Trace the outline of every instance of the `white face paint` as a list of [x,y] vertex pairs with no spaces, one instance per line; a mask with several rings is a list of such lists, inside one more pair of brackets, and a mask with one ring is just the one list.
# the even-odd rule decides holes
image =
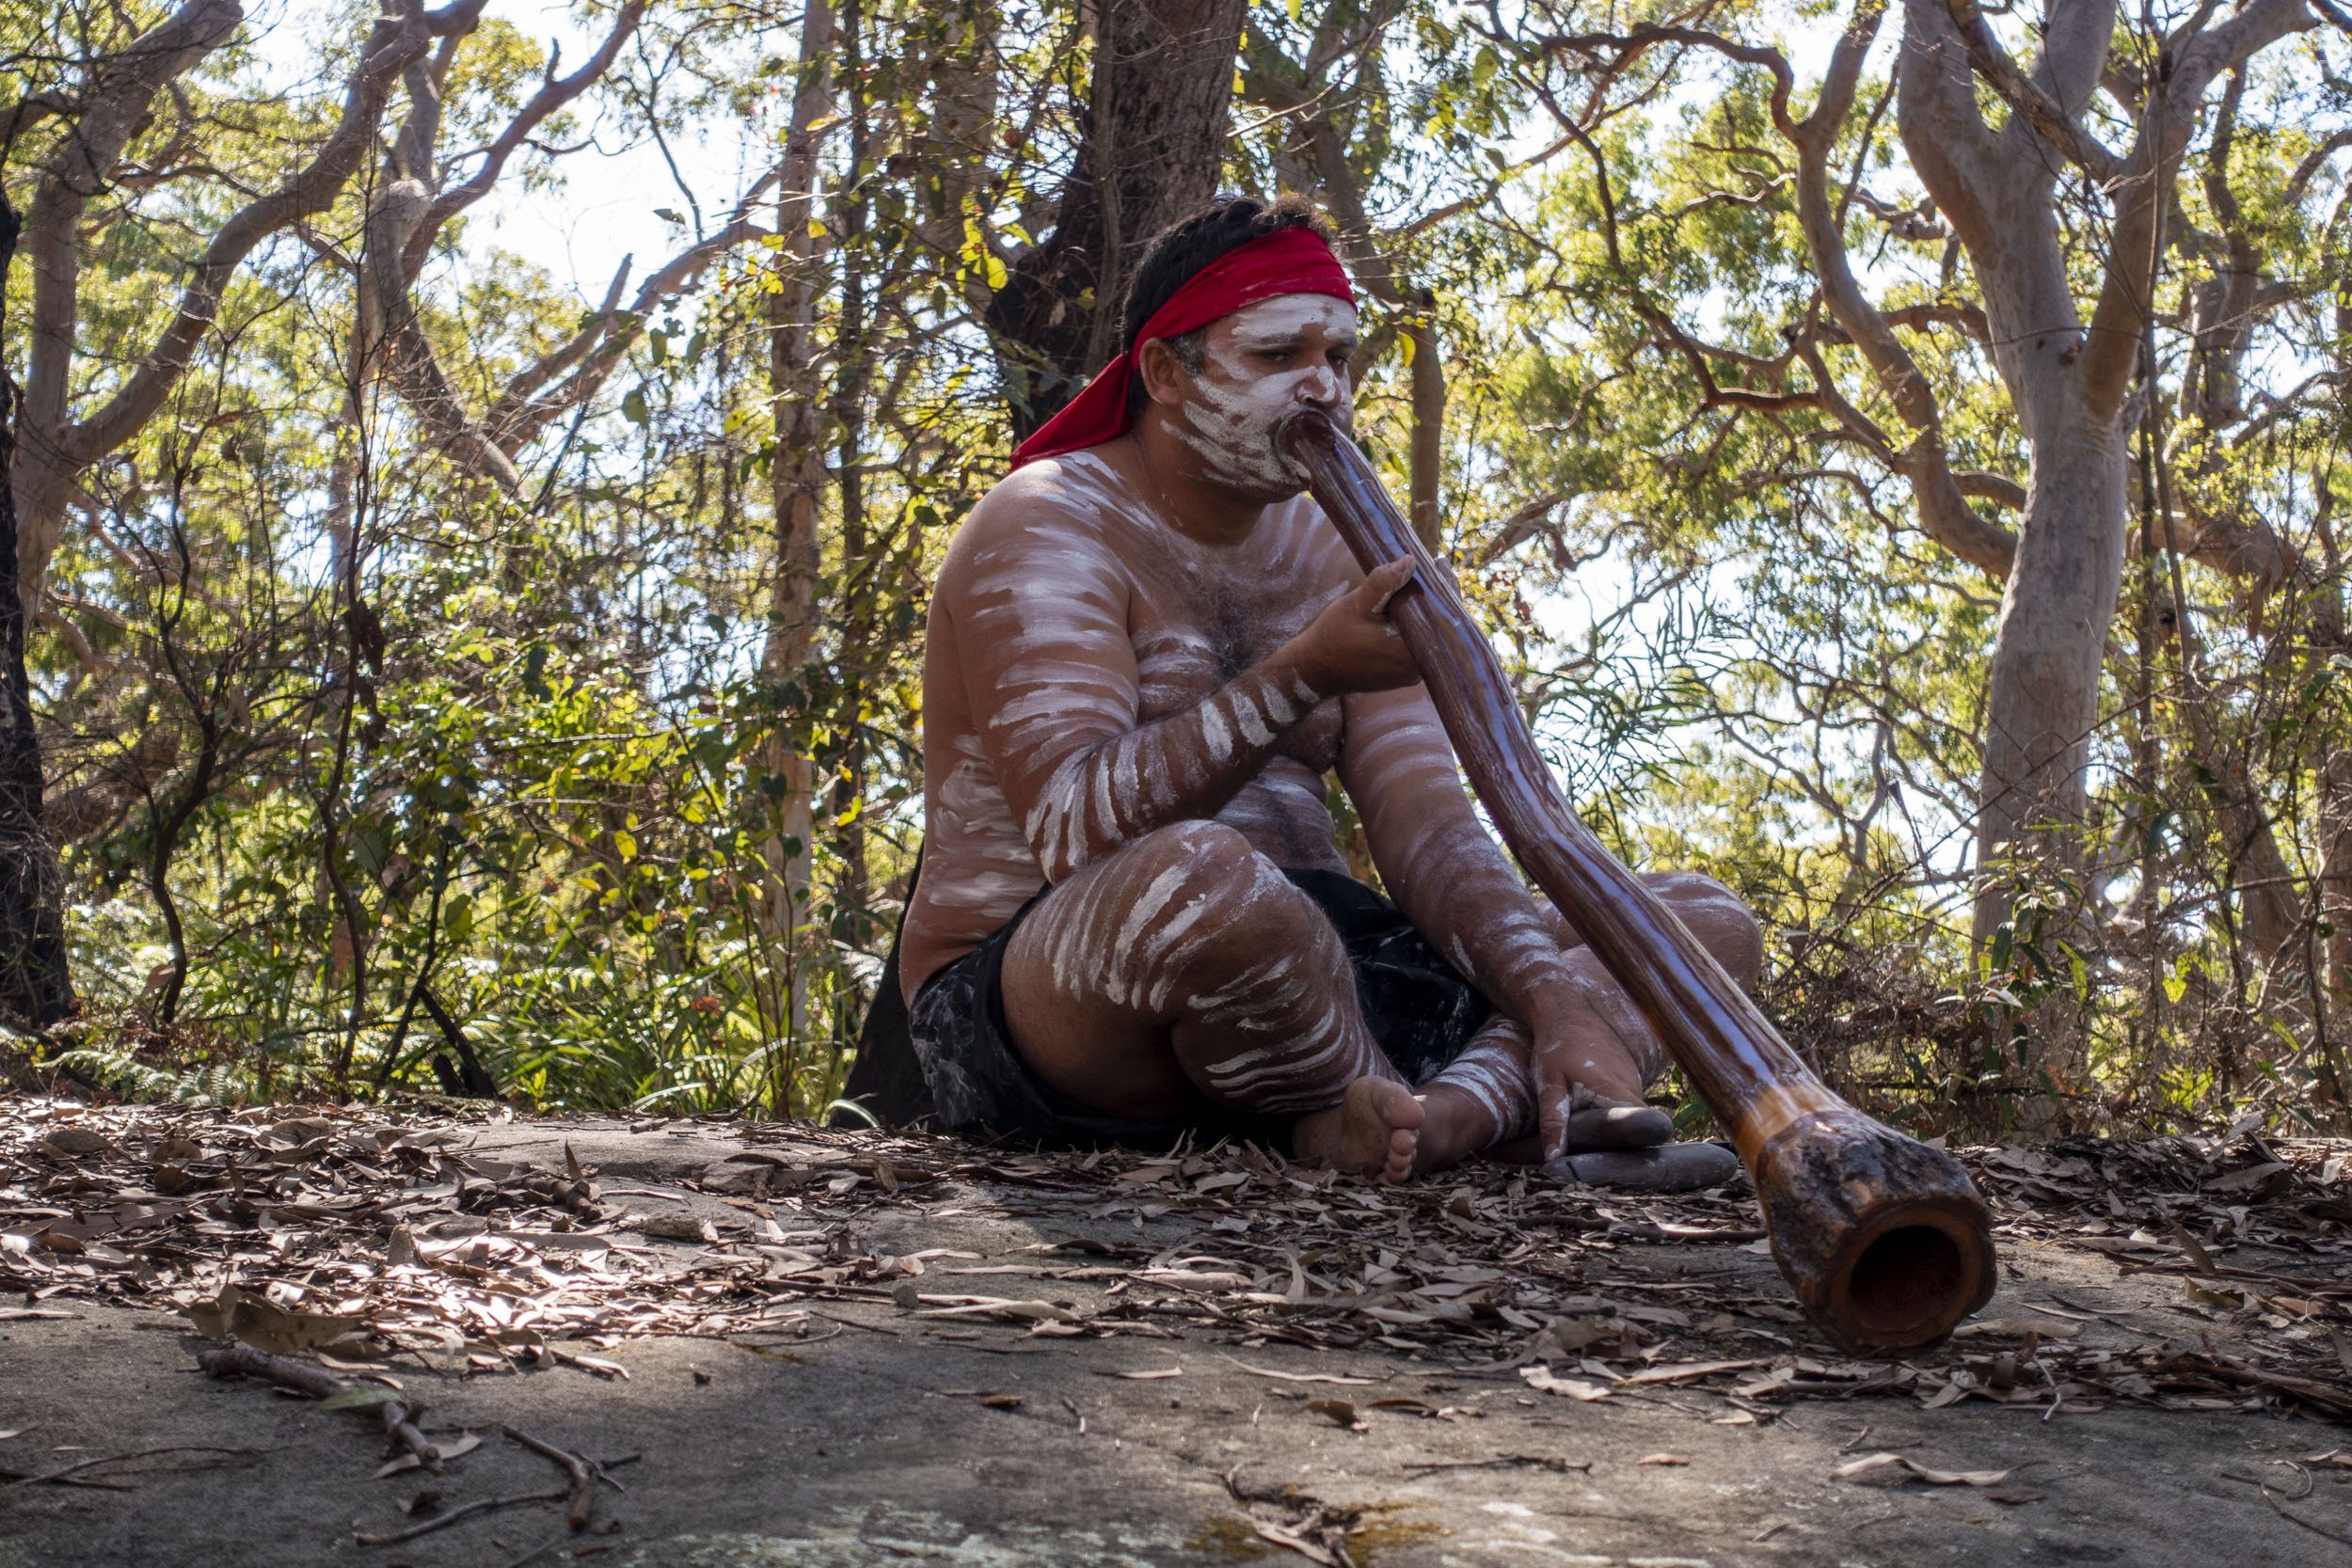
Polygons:
[[1195,378],[1175,429],[1216,482],[1239,490],[1279,498],[1298,493],[1306,478],[1278,448],[1276,434],[1283,420],[1310,401],[1327,407],[1343,429],[1351,423],[1350,387],[1345,375],[1322,356],[1271,371],[1263,355],[1298,350],[1302,339],[1315,335],[1326,347],[1357,342],[1357,312],[1348,303],[1318,293],[1277,295],[1247,306],[1233,315],[1230,332],[1212,329],[1202,373]]

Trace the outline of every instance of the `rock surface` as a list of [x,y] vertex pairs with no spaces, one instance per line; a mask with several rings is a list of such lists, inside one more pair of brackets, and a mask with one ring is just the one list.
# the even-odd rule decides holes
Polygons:
[[[403,1171],[401,1192],[437,1193],[443,1149],[508,1184],[577,1167],[596,1193],[580,1224],[661,1265],[628,1289],[691,1299],[641,1311],[628,1293],[579,1288],[633,1331],[531,1344],[484,1323],[435,1342],[396,1325],[327,1354],[357,1386],[391,1378],[437,1439],[481,1438],[442,1475],[372,1476],[387,1450],[370,1418],[194,1369],[206,1340],[159,1305],[220,1284],[186,1249],[217,1243],[246,1289],[325,1316],[332,1262],[389,1275],[385,1311],[503,1255],[451,1249],[415,1210],[416,1264],[389,1264],[390,1212],[314,1222],[342,1240],[271,1240],[305,1218],[255,1198],[264,1168],[360,1190],[297,1126],[279,1139],[312,1164],[252,1167],[242,1218],[132,1254],[137,1227],[107,1233],[65,1191],[171,1135],[159,1112],[25,1120],[0,1151],[0,1221],[19,1239],[46,1190],[56,1226],[94,1232],[82,1254],[14,1244],[11,1273],[97,1256],[0,1312],[0,1470],[35,1476],[88,1460],[172,1448],[80,1471],[104,1487],[0,1483],[0,1568],[555,1563],[819,1568],[1287,1562],[1438,1565],[2122,1563],[2159,1568],[2352,1561],[2352,1435],[2326,1404],[2254,1382],[2165,1372],[2144,1347],[2189,1343],[2275,1377],[2311,1379],[2347,1322],[2341,1221],[2196,1245],[2212,1272],[2181,1273],[2188,1248],[2119,1219],[2102,1236],[2047,1223],[2095,1156],[2011,1152],[2039,1190],[2003,1194],[2003,1290],[1981,1322],[1932,1364],[1859,1370],[1788,1319],[1786,1288],[1736,1231],[1738,1193],[1691,1204],[1527,1191],[1498,1172],[1356,1210],[1350,1184],[1250,1161],[1079,1163],[772,1128],[580,1122],[430,1123],[460,1134]],[[612,1466],[585,1532],[566,1528],[564,1472],[501,1433],[509,1427]],[[2308,1205],[2334,1148],[2267,1148],[2302,1186],[2259,1176],[2211,1198]],[[481,1498],[556,1493],[390,1545],[357,1545]],[[2206,1147],[2207,1187],[2260,1166],[2254,1153]],[[519,1208],[492,1203],[485,1234],[527,1233]],[[1530,1223],[1549,1208],[1582,1215],[1582,1229]],[[2352,1386],[2352,1352],[2319,1389]],[[327,1112],[326,1148],[358,1123]],[[97,1130],[114,1152],[56,1132]]]

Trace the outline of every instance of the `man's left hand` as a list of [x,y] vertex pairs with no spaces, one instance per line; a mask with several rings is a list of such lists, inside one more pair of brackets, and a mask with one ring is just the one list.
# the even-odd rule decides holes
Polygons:
[[1534,1030],[1533,1060],[1541,1142],[1546,1160],[1592,1149],[1646,1148],[1666,1142],[1674,1132],[1670,1116],[1645,1103],[1639,1071],[1629,1052],[1602,1017],[1579,998],[1564,1005]]

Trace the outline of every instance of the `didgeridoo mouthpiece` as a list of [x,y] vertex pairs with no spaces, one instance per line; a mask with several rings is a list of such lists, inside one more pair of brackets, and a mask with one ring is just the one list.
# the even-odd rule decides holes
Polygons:
[[1862,1115],[1823,1085],[1675,914],[1574,816],[1532,736],[1500,662],[1444,571],[1430,559],[1356,445],[1317,410],[1292,416],[1279,439],[1364,570],[1409,555],[1420,568],[1389,610],[1411,652],[1467,777],[1510,849],[1644,1012],[1697,1092],[1727,1128],[1756,1187],[1773,1257],[1805,1310],[1841,1348],[1864,1354],[1904,1351],[1935,1342],[1991,1297],[1997,1279],[1989,1211],[1956,1160]]

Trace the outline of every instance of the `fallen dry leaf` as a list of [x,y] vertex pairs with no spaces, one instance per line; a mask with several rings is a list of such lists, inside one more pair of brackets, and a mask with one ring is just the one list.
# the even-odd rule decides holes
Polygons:
[[1306,1402],[1307,1410],[1328,1419],[1340,1427],[1356,1432],[1368,1431],[1368,1424],[1360,1418],[1354,1404],[1344,1400],[1325,1397],[1312,1399]]
[[2023,1465],[1990,1471],[1944,1471],[1923,1465],[1903,1455],[1880,1451],[1840,1465],[1832,1471],[1832,1480],[1853,1481],[1890,1468],[1897,1468],[1931,1485],[1963,1485],[1979,1489],[1997,1487]]
[[[442,1462],[446,1463],[471,1451],[481,1445],[482,1439],[477,1433],[467,1432],[453,1438],[437,1438],[433,1445]],[[380,1479],[421,1467],[421,1462],[415,1453],[405,1452],[376,1468],[371,1479]]]
[[370,1322],[362,1317],[312,1313],[285,1309],[263,1296],[227,1285],[213,1301],[191,1303],[182,1312],[202,1336],[216,1338],[229,1338],[273,1354],[296,1354],[316,1351],[343,1340],[362,1337],[371,1331]]
[[[750,1218],[706,1227],[678,1187],[603,1189],[569,1127],[541,1139],[541,1161],[483,1142],[503,1106],[395,1116],[375,1108],[71,1107],[24,1096],[0,1102],[0,1312],[51,1313],[93,1301],[177,1311],[217,1306],[229,1281],[291,1313],[357,1320],[377,1332],[365,1354],[420,1354],[494,1372],[558,1362],[618,1379],[612,1348],[645,1335],[807,1334],[811,1317],[946,1307],[915,1332],[968,1339],[1124,1336],[1279,1340],[1297,1356],[1375,1343],[1432,1361],[1518,1367],[1529,1390],[1588,1400],[1656,1386],[1777,1404],[1891,1395],[1941,1406],[1967,1400],[2076,1414],[2122,1399],[2148,1409],[2281,1407],[2352,1415],[2352,1205],[2344,1196],[2352,1159],[2323,1140],[2065,1142],[2026,1150],[1959,1150],[2014,1237],[2159,1277],[2132,1290],[2129,1308],[2062,1297],[1964,1328],[1951,1346],[1888,1364],[1831,1358],[1770,1275],[1684,1275],[1675,1237],[1725,1237],[1753,1225],[1752,1200],[1740,1192],[1632,1198],[1548,1185],[1501,1168],[1466,1167],[1441,1187],[1375,1188],[1242,1145],[1161,1156],[1010,1152],[877,1131],[716,1122],[749,1146],[724,1164],[771,1195],[733,1205]],[[1058,1235],[970,1262],[1070,1283],[1037,1287],[1038,1301],[958,1296],[924,1303],[912,1260],[861,1245],[860,1217],[972,1210],[1106,1223],[1103,1235]],[[2265,1302],[2302,1332],[2249,1315],[2233,1322],[2226,1349],[2129,1333],[2153,1285],[2200,1314],[2240,1310],[2185,1293],[2190,1277],[2216,1296]],[[649,1243],[617,1210],[624,1190],[677,1229]],[[1273,1376],[1365,1402],[1330,1371]],[[1156,1252],[1143,1226],[1166,1218],[1184,1240]],[[2177,1223],[2219,1272],[2207,1275],[2171,1232]],[[644,1118],[636,1130],[689,1130],[685,1119]]]
[[420,1254],[415,1234],[408,1226],[401,1225],[393,1227],[386,1242],[385,1257],[387,1267],[412,1267],[418,1264]]
[[1611,1397],[1613,1390],[1605,1385],[1582,1379],[1555,1376],[1547,1365],[1520,1368],[1520,1377],[1532,1388],[1540,1392],[1563,1395],[1582,1402],[1589,1402]]

